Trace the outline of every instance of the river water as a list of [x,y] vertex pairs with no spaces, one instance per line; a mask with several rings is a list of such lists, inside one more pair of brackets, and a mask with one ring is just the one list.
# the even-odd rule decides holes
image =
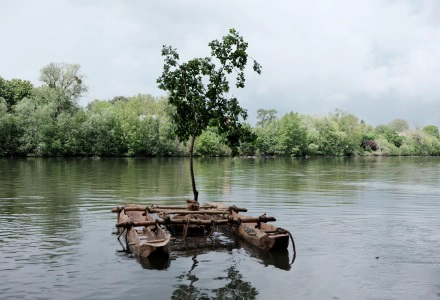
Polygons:
[[114,229],[116,217],[110,209],[128,203],[183,204],[182,200],[191,197],[188,158],[120,159],[0,159],[0,299],[402,299],[440,299],[440,159],[415,157],[395,158],[374,158],[264,159],[196,159],[195,170],[201,201],[222,202],[248,208],[248,215],[258,216],[264,213],[277,218],[276,224],[291,231],[295,239],[297,258],[291,267],[292,249],[287,253],[264,253],[228,234],[215,232],[213,245],[201,242],[199,249],[173,241],[174,252],[169,260],[141,260],[122,251]]

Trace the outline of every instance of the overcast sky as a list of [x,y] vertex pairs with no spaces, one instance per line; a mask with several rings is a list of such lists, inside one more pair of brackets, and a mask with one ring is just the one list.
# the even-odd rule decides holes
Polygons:
[[249,112],[250,120],[253,124],[257,108],[277,109],[279,117],[290,110],[303,114],[324,115],[338,108],[351,112],[373,125],[388,122],[396,118],[405,118],[412,125],[440,124],[440,0],[418,0],[387,1],[371,0],[245,1],[189,1],[80,1],[40,1],[0,0],[0,76],[8,79],[15,78],[26,79],[38,85],[39,69],[51,62],[77,63],[81,65],[90,92],[80,101],[84,105],[95,99],[109,99],[120,95],[129,96],[139,93],[149,93],[157,97],[165,93],[157,88],[156,79],[161,74],[163,62],[160,52],[163,44],[175,46],[183,59],[209,55],[208,41],[222,37],[231,28],[235,28],[249,43],[249,53],[264,67],[260,77],[249,70],[245,89],[233,93]]

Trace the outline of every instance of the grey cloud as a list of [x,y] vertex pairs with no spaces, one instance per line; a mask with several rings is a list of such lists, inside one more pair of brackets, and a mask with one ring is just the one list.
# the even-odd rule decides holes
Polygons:
[[348,110],[368,122],[375,124],[387,122],[395,118],[405,118],[412,124],[440,123],[438,116],[440,95],[437,80],[440,68],[440,3],[434,0],[414,1],[344,0],[332,1],[314,0],[310,1],[221,1],[162,1],[2,1],[0,9],[0,34],[4,43],[0,49],[0,76],[26,78],[37,84],[39,69],[54,60],[81,64],[90,88],[89,94],[81,100],[83,105],[94,99],[107,99],[117,95],[132,95],[138,93],[164,94],[156,86],[156,78],[161,74],[162,62],[160,51],[163,44],[176,46],[184,59],[209,54],[208,42],[225,34],[230,27],[236,28],[249,42],[251,55],[263,65],[263,74],[259,76],[249,73],[245,90],[233,92],[250,112],[250,121],[254,121],[256,110],[261,107],[278,109],[280,115],[291,110],[304,114],[325,114],[337,108]]

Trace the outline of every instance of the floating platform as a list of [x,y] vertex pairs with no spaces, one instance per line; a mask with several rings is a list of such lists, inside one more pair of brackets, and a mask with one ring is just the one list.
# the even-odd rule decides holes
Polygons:
[[[160,253],[169,255],[171,251],[170,241],[171,237],[185,239],[191,236],[196,236],[210,238],[216,227],[226,227],[237,236],[252,245],[264,251],[283,250],[288,249],[290,237],[294,251],[294,260],[296,255],[293,238],[289,231],[267,223],[277,221],[274,217],[264,215],[256,217],[241,215],[240,212],[247,212],[247,209],[234,206],[228,206],[223,203],[206,203],[200,206],[192,200],[188,200],[186,206],[169,206],[153,204],[149,206],[132,204],[114,208],[112,211],[118,214],[116,226],[120,234],[118,238],[125,236],[126,246],[133,252],[141,257],[147,257],[151,255]],[[155,219],[152,214],[157,215]]]

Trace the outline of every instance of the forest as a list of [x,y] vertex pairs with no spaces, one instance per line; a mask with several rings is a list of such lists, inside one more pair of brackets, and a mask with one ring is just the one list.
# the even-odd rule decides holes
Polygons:
[[[181,141],[177,138],[175,126],[172,121],[173,109],[166,97],[156,97],[146,94],[140,94],[133,96],[117,96],[112,99],[94,100],[84,107],[78,104],[78,100],[85,95],[88,89],[81,74],[79,65],[62,63],[52,63],[41,69],[40,79],[41,86],[36,87],[29,81],[21,79],[8,80],[0,77],[0,156],[48,156],[187,156],[189,152],[188,141]],[[279,118],[275,109],[258,109],[255,127],[246,122],[245,126],[252,135],[239,143],[237,149],[232,149],[226,145],[226,137],[213,127],[209,127],[196,138],[194,154],[200,156],[275,156],[286,157],[325,156],[367,156],[371,155],[398,156],[440,156],[440,136],[438,127],[434,125],[412,128],[405,119],[395,119],[386,124],[375,126],[370,125],[349,112],[338,110],[323,116],[302,115],[296,112],[290,112]]]

